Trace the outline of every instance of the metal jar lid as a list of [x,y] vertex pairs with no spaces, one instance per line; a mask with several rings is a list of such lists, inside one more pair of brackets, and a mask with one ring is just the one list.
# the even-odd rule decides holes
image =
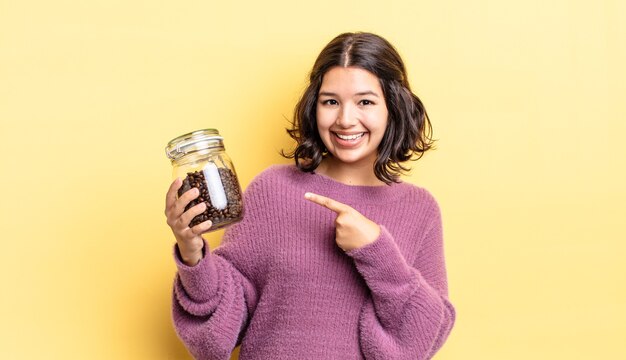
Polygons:
[[223,137],[219,135],[218,129],[202,129],[176,137],[169,142],[165,149],[166,155],[172,160],[177,160],[189,153],[215,148],[219,148],[223,149]]

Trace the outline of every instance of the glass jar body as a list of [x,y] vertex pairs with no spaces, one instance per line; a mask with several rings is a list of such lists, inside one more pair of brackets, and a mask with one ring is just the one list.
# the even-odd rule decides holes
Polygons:
[[[192,219],[188,227],[192,227],[208,220],[212,221],[211,231],[223,228],[241,220],[243,216],[243,208],[242,193],[233,164],[223,147],[222,138],[206,138],[206,129],[192,133],[184,135],[171,141],[167,148],[178,150],[180,156],[170,156],[172,151],[168,150],[168,155],[172,159],[173,173],[173,178],[180,178],[183,183],[178,192],[179,197],[193,188],[199,189],[200,195],[194,199],[186,206],[185,211],[198,204],[204,202],[206,206],[206,210]],[[197,137],[201,135],[205,137],[195,142],[188,140],[191,135]],[[182,145],[176,139],[186,138],[187,142]]]

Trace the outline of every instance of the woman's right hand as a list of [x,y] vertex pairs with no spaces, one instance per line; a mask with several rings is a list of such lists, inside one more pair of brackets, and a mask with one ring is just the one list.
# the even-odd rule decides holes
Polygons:
[[199,196],[199,190],[194,187],[178,197],[178,191],[182,185],[182,180],[178,177],[170,186],[166,196],[166,203],[165,214],[167,218],[167,223],[170,227],[176,239],[179,251],[184,263],[189,266],[194,266],[202,259],[204,240],[201,234],[209,230],[212,225],[210,220],[201,223],[190,228],[189,225],[193,218],[205,211],[206,207],[204,202],[196,205],[185,212],[185,208],[191,201]]

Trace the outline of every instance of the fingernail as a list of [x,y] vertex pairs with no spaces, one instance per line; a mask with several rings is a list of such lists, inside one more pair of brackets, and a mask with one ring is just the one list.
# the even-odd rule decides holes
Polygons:
[[306,192],[304,196],[306,199],[310,199],[312,196],[312,194],[308,192],[307,193]]

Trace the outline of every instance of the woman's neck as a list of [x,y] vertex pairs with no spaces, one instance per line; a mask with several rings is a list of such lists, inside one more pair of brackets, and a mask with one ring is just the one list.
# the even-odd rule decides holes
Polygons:
[[360,163],[348,164],[337,161],[332,157],[325,157],[315,171],[317,173],[323,175],[341,183],[348,185],[367,186],[379,186],[386,184],[377,178],[374,172],[372,163]]

